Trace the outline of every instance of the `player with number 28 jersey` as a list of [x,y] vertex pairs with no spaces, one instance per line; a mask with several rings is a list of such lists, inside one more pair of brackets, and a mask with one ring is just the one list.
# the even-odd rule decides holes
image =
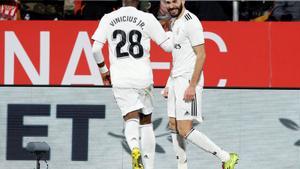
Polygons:
[[152,71],[150,63],[150,39],[154,40],[159,45],[163,44],[168,38],[160,24],[152,14],[140,11],[133,7],[127,6],[129,7],[123,7],[106,15],[102,18],[96,31],[92,37],[97,42],[105,43],[108,39],[109,47],[110,71],[111,75],[112,85],[115,87],[144,88],[152,84],[153,84]]
[[[125,137],[131,152],[133,169],[154,169],[155,143],[155,137],[152,124],[151,117],[153,109],[153,79],[152,70],[150,62],[150,43],[151,39],[167,52],[171,52],[172,48],[172,44],[171,40],[165,32],[160,24],[152,14],[141,11],[137,9],[140,0],[122,0],[124,6],[117,10],[103,16],[92,38],[94,40],[93,49],[93,55],[100,69],[104,84],[110,84],[109,75],[111,76],[112,89],[116,102],[122,113],[122,117],[125,121],[124,132]],[[105,65],[102,51],[103,45],[108,42],[109,49],[110,73]]]

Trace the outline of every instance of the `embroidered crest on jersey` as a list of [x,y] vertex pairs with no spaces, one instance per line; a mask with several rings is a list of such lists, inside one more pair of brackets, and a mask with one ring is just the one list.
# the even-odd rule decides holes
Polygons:
[[177,49],[181,49],[181,45],[179,44],[174,44],[174,48]]
[[186,20],[187,21],[192,19],[192,16],[188,13],[184,15],[184,16]]

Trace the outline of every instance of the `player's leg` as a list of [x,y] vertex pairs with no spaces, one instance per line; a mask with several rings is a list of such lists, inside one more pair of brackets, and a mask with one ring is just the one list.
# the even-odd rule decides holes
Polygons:
[[139,115],[139,111],[135,111],[128,113],[123,117],[125,122],[125,130],[124,132],[126,140],[130,148],[132,157],[132,163],[133,169],[143,169],[141,154],[139,143],[139,130],[140,124]]
[[135,90],[131,89],[113,88],[113,90],[114,96],[119,107],[122,113],[122,114],[125,124],[124,128],[125,128],[124,134],[127,142],[131,151],[133,169],[143,169],[143,164],[142,164],[140,148],[139,143],[139,129],[140,123],[139,114],[142,108],[143,108],[143,104],[138,101],[138,97],[139,97]]
[[140,114],[140,124],[141,140],[141,144],[142,158],[144,166],[145,169],[154,169],[155,150],[155,145],[156,145],[154,132],[153,130],[153,126],[151,120],[151,114],[148,115]]
[[187,163],[186,148],[185,139],[178,134],[177,126],[176,125],[176,117],[175,100],[176,102],[174,87],[174,80],[172,77],[169,82],[168,93],[168,99],[167,108],[169,120],[169,128],[171,133],[173,148],[176,155],[178,169],[187,169]]
[[197,130],[192,127],[192,120],[177,120],[177,124],[179,133],[182,137],[184,137],[189,141],[197,146],[210,153],[217,156],[217,157],[221,159],[222,162],[228,161],[230,158],[229,153],[223,150],[212,141],[204,134],[201,132]]
[[139,143],[139,130],[140,124],[139,115],[139,111],[134,111],[129,113],[128,113],[123,117],[125,122],[125,130],[124,132],[126,140],[130,148],[131,152],[132,159],[132,163],[133,169],[143,169],[141,154]]
[[152,94],[153,88],[154,87],[150,86],[147,88],[143,89],[139,91],[139,98],[141,102],[142,102],[144,106],[140,114],[140,123],[141,143],[141,149],[143,162],[145,169],[154,169],[155,149],[156,144],[155,139],[155,137],[153,129],[152,120],[151,118],[153,110],[153,99],[152,101],[153,93]]
[[126,140],[131,151],[135,148],[140,148],[139,143],[139,122],[140,124],[139,115],[139,111],[134,111],[126,114],[123,118],[125,122],[125,130],[124,132]]
[[[195,100],[192,102],[187,102],[183,100],[184,96],[184,93],[186,89],[189,85],[189,80],[185,78],[181,77],[175,79],[174,84],[176,93],[176,110],[177,128],[180,135],[197,146],[208,152],[209,152],[215,155],[220,158],[223,162],[228,161],[230,158],[229,153],[223,150],[219,147],[206,136],[206,135],[199,131],[194,129],[192,121],[195,117],[194,115],[199,111],[201,107]],[[197,88],[195,93],[199,92]],[[201,96],[197,95],[195,95],[199,97]],[[201,100],[200,98],[197,99]]]
[[176,119],[173,117],[169,117],[169,128],[171,132],[171,133],[173,148],[176,154],[177,162],[178,169],[186,169],[188,168],[187,165],[186,146],[185,139],[181,136],[179,134],[177,130],[176,123]]

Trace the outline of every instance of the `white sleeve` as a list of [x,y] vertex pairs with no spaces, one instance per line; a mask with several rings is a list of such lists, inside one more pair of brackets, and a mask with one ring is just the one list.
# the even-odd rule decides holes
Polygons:
[[169,87],[171,78],[170,77],[169,75],[166,85],[165,86],[165,87]]
[[164,51],[168,52],[172,52],[173,46],[174,46],[173,39],[173,33],[171,31],[167,31],[169,32],[166,32],[166,34],[168,38],[168,39],[161,43],[160,46]]
[[103,45],[104,44],[97,41],[94,41],[92,48],[92,50],[93,56],[97,64],[99,64],[105,61],[104,60],[104,59],[102,51]]
[[151,14],[149,15],[150,17],[150,24],[148,28],[150,30],[148,30],[150,38],[156,42],[156,44],[160,45],[169,38],[167,37],[166,33],[157,19]]
[[105,43],[107,38],[107,30],[108,30],[107,28],[108,24],[106,22],[106,15],[104,15],[101,19],[97,28],[92,37],[93,40],[103,43]]
[[187,32],[187,36],[192,46],[196,46],[202,44],[204,44],[204,37],[203,28],[200,21],[199,22],[198,18],[193,18],[192,20],[188,21],[187,20],[186,28]]

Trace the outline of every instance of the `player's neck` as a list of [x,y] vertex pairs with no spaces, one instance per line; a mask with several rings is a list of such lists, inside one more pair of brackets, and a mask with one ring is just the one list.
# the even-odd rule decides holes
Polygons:
[[181,18],[184,14],[186,9],[184,8],[186,7],[182,7],[182,10],[178,17],[177,16],[176,20]]

